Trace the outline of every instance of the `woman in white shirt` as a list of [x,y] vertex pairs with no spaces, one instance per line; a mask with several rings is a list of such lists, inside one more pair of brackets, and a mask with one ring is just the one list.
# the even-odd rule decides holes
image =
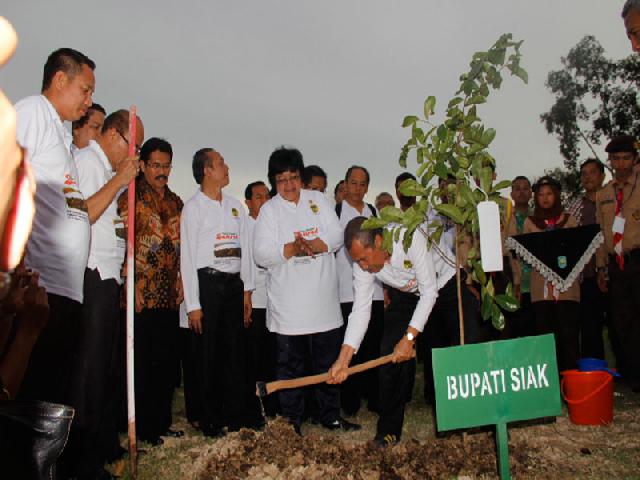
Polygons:
[[[342,318],[339,303],[335,253],[342,246],[342,230],[332,206],[320,192],[302,189],[301,173],[304,167],[302,156],[298,150],[282,147],[272,153],[269,160],[268,179],[278,194],[262,207],[254,231],[254,258],[257,264],[267,269],[267,328],[276,334],[278,379],[295,378],[306,374],[326,372],[337,357],[340,347]],[[320,422],[327,428],[350,430],[360,427],[341,418],[339,388],[324,384],[316,388]],[[283,414],[299,433],[304,409],[304,393],[300,388],[280,392],[280,401]],[[311,372],[306,371],[305,365],[311,365]]]

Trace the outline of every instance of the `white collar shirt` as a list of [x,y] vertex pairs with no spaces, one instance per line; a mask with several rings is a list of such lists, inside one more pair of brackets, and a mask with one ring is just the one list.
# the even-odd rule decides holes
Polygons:
[[[299,335],[323,332],[340,327],[343,323],[339,303],[335,253],[343,244],[342,231],[334,208],[320,192],[301,190],[298,203],[290,202],[277,195],[262,206],[255,226],[253,244],[255,262],[267,270],[267,326],[270,331],[285,335]],[[320,238],[328,247],[328,252],[312,256],[284,258],[284,245],[293,242],[297,234],[307,239]]]
[[[410,248],[405,252],[402,243],[402,233],[398,242],[394,242],[392,254],[388,261],[380,271],[374,274],[362,270],[358,265],[354,263],[354,283],[355,295],[353,308],[348,320],[344,343],[351,346],[357,351],[366,332],[371,314],[371,302],[373,297],[374,285],[376,279],[390,286],[402,291],[416,293],[419,298],[411,319],[409,325],[418,331],[422,332],[438,296],[438,290],[444,286],[455,274],[455,268],[449,264],[449,258],[445,261],[439,252],[443,247],[442,240],[438,250],[432,246],[428,249],[426,240],[420,231],[415,231]],[[448,256],[453,256],[449,251]]]
[[[255,288],[252,294],[252,308],[266,309],[267,305],[266,289],[267,273],[267,269],[256,264],[254,259],[254,286]],[[248,223],[250,235],[250,244],[252,245],[253,241],[253,237],[256,220],[249,216],[248,219]],[[253,247],[252,249],[252,256],[253,254]]]
[[25,255],[25,265],[40,273],[40,284],[50,293],[67,297],[78,302],[83,300],[84,271],[87,264],[90,239],[90,228],[85,199],[78,183],[77,169],[70,152],[71,134],[64,126],[60,116],[48,99],[43,94],[24,98],[16,104],[18,143],[27,150],[37,186],[35,197],[36,211]]
[[[344,244],[337,253],[336,256],[339,284],[340,303],[346,303],[353,302],[354,298],[353,275],[353,262]],[[343,200],[339,219],[343,232],[350,220],[359,216],[363,216],[369,218],[375,214],[366,202],[361,213],[345,200]],[[381,283],[377,278],[374,284],[374,288],[373,301],[379,301],[384,300],[383,288]]]
[[[114,279],[122,284],[121,273],[122,266],[125,256],[126,242],[124,224],[118,213],[117,199],[125,189],[123,188],[91,227],[91,239],[88,263],[88,269],[97,269],[102,280]],[[97,142],[92,139],[87,147],[77,151],[75,158],[80,188],[86,198],[91,197],[113,178],[114,174],[112,167],[105,153]]]
[[212,200],[200,190],[185,204],[181,215],[180,238],[181,242],[180,268],[184,291],[186,312],[190,312],[201,309],[197,271],[202,268],[210,268],[227,273],[239,273],[244,285],[244,291],[252,291],[254,287],[254,273],[247,221],[247,214],[238,200],[223,193],[221,201]]

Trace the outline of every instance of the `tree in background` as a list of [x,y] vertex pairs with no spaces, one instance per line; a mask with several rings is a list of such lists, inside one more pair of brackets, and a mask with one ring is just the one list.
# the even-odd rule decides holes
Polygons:
[[605,143],[613,136],[624,134],[640,136],[640,105],[638,101],[638,93],[640,85],[640,58],[637,54],[617,61],[606,58],[604,49],[594,36],[586,36],[561,59],[563,68],[549,73],[546,85],[557,99],[549,111],[541,115],[541,119],[548,133],[554,134],[560,143],[560,152],[564,159],[565,169],[556,169],[546,172],[552,175],[561,182],[569,194],[576,194],[580,192],[579,173],[579,165],[589,157],[599,158],[595,146]]

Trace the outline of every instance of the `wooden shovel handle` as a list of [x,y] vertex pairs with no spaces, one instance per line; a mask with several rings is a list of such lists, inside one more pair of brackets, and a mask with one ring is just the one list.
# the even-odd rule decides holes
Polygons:
[[[292,379],[274,381],[266,384],[266,389],[267,395],[283,389],[287,389],[296,388],[323,383],[329,379],[329,374],[327,371],[326,373]],[[391,362],[393,354],[388,354],[388,355],[359,364],[352,366],[347,369],[347,373],[350,375],[362,372]]]

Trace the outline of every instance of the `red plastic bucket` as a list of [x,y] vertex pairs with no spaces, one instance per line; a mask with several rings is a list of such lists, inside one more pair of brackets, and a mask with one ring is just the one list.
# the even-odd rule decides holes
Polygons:
[[605,371],[588,371],[569,370],[561,372],[561,393],[569,408],[569,416],[572,423],[582,425],[601,425],[610,423],[613,418],[613,396],[614,386],[613,377]]

